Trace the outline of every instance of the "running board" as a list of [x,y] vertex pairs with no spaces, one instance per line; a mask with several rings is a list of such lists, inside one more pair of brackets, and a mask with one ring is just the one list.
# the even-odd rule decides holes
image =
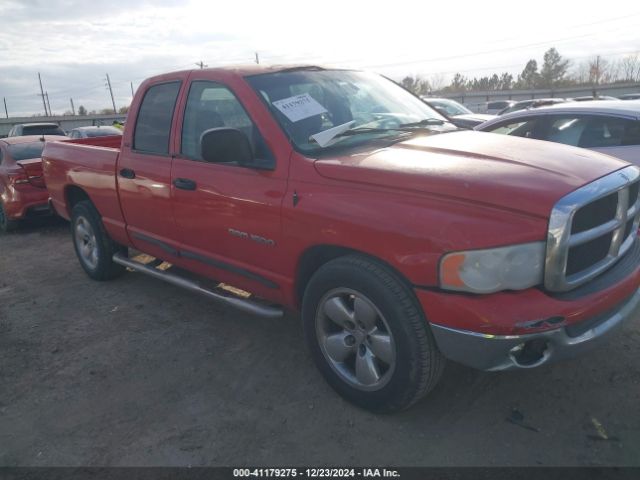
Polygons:
[[121,253],[117,253],[112,256],[114,262],[139,272],[144,273],[172,284],[203,295],[220,302],[234,307],[245,312],[256,315],[269,318],[279,318],[283,316],[283,310],[279,307],[262,304],[253,300],[231,297],[216,292],[202,287],[195,281],[181,277],[172,273],[133,260]]

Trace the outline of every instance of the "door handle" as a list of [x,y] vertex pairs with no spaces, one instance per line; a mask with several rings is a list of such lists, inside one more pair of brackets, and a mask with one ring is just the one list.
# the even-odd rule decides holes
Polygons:
[[190,191],[196,190],[197,186],[196,182],[192,180],[184,178],[178,178],[173,181],[174,186],[179,189],[186,190],[192,190]]
[[136,176],[135,171],[131,169],[126,168],[122,168],[119,173],[124,178],[130,179],[134,179]]

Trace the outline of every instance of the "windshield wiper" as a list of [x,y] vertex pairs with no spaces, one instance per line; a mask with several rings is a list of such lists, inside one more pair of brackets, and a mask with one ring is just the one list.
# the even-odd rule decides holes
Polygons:
[[366,133],[383,133],[391,131],[408,131],[404,128],[399,127],[391,128],[385,128],[363,127],[352,129],[343,132],[335,136],[338,137],[349,136],[361,134]]
[[[428,130],[429,123],[416,122],[415,124],[406,124],[388,128],[363,127],[351,128],[354,122],[354,120],[346,123],[329,129],[310,136],[310,139],[318,143],[321,147],[325,147],[334,143],[344,137],[365,134],[370,134],[394,132],[410,132],[414,133],[423,130]],[[428,119],[431,120],[438,120],[436,119]],[[444,122],[438,123],[443,124]]]
[[447,120],[434,118],[427,118],[419,121],[401,124],[400,123],[399,128],[404,128],[419,127],[435,125],[442,125],[446,123],[453,123]]

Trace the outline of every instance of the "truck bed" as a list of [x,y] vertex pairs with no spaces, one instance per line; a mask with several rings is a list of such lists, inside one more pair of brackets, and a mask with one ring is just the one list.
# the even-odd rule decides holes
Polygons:
[[[61,216],[69,221],[71,214],[68,205],[69,195],[83,191],[90,197],[103,218],[107,230],[117,238],[121,235],[124,224],[117,193],[116,165],[123,136],[106,136],[47,143],[43,155],[43,167],[53,208]],[[72,184],[72,191],[64,187]]]

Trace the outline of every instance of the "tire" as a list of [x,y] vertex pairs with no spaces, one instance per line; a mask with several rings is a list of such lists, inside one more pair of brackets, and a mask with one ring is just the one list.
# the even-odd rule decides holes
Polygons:
[[89,277],[95,280],[104,281],[113,279],[123,274],[126,268],[113,262],[112,258],[115,253],[125,251],[124,247],[111,240],[104,227],[99,214],[91,202],[85,200],[77,203],[72,210],[71,221],[72,237],[75,250],[81,265]]
[[0,202],[0,232],[6,233],[17,230],[21,223],[17,220],[12,220],[7,217],[2,202]]
[[390,413],[408,408],[432,390],[441,377],[445,361],[437,346],[421,308],[410,287],[390,268],[376,261],[360,255],[350,255],[327,262],[312,277],[304,293],[302,312],[304,334],[315,363],[331,387],[347,400],[358,406],[375,412]]

